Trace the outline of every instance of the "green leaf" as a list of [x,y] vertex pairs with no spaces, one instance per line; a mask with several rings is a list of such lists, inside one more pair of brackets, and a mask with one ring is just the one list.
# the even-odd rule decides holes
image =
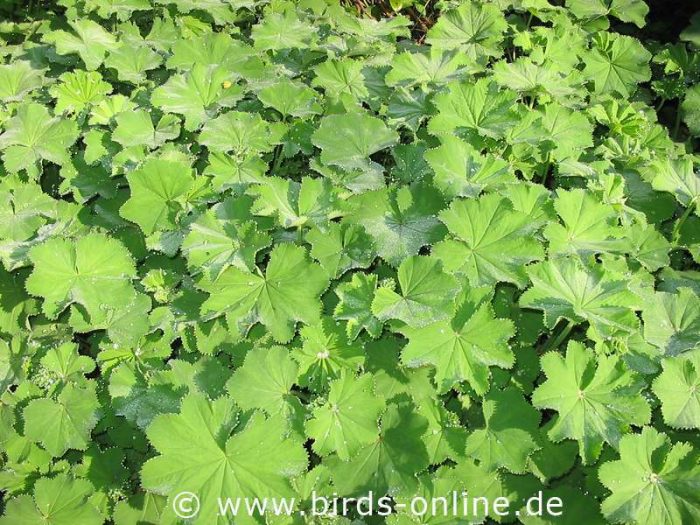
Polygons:
[[251,221],[242,221],[237,217],[235,208],[238,203],[232,199],[209,209],[189,225],[189,232],[184,239],[181,248],[193,273],[206,273],[210,279],[214,279],[229,266],[235,266],[241,269],[254,270],[256,253],[270,245],[271,239],[269,235],[259,230],[255,222]]
[[307,253],[303,248],[288,244],[277,245],[272,252],[265,274],[243,271],[235,267],[230,267],[225,270],[210,284],[204,284],[203,289],[211,294],[202,306],[202,314],[214,317],[225,314],[229,328],[242,335],[246,333],[250,325],[259,322],[266,326],[276,340],[280,342],[287,342],[293,337],[296,324],[299,321],[309,324],[318,319],[320,312],[318,297],[328,286],[328,278],[324,271],[317,265],[308,261]]
[[527,283],[524,265],[544,258],[543,247],[534,235],[539,228],[539,223],[520,211],[514,210],[510,201],[495,194],[491,194],[479,199],[454,200],[448,209],[441,212],[439,218],[447,227],[451,235],[447,240],[437,243],[434,247],[433,254],[442,261],[448,271],[466,275],[472,287],[504,281],[513,283],[521,287]]
[[441,85],[464,76],[468,61],[462,53],[433,48],[428,51],[422,52],[406,52],[395,55],[392,61],[392,68],[386,76],[385,81],[388,86],[412,87],[416,85]]
[[275,346],[270,348],[260,348],[251,350],[246,356],[244,364],[238,369],[234,373],[227,383],[226,387],[232,399],[244,410],[259,409],[263,410],[272,416],[279,414],[286,416],[301,409],[298,399],[290,392],[297,379],[298,369],[296,362],[292,359],[288,350],[282,347]]
[[[146,489],[168,497],[168,503],[163,515],[174,521],[172,500],[177,494],[186,489],[200,497],[200,511],[197,519],[210,523],[225,523],[229,519],[218,515],[217,498],[234,494],[248,498],[291,497],[294,493],[290,484],[290,478],[303,472],[307,466],[307,457],[298,435],[284,436],[285,428],[278,419],[267,419],[259,413],[254,413],[247,421],[239,423],[236,410],[230,398],[224,397],[211,401],[199,394],[192,394],[184,399],[179,413],[159,415],[148,428],[147,437],[159,455],[145,462],[141,472],[141,482]],[[197,442],[197,454],[192,454],[181,444]]]
[[94,489],[88,480],[82,479],[76,479],[65,473],[59,473],[55,478],[43,477],[37,480],[34,487],[33,495],[22,495],[8,500],[4,515],[0,517],[0,525],[70,525],[76,523],[87,525],[101,525],[105,519],[103,515],[91,499],[94,493]]
[[322,87],[329,98],[337,100],[341,100],[346,107],[350,108],[370,95],[365,83],[365,78],[362,71],[364,66],[361,62],[346,58],[341,60],[328,60],[318,65],[314,70],[316,76],[311,84],[314,86]]
[[578,159],[582,151],[593,145],[593,126],[585,115],[580,112],[574,112],[556,103],[552,103],[545,106],[542,121],[545,135],[553,144],[553,157],[559,161],[569,157]]
[[100,406],[95,392],[94,384],[84,387],[69,385],[65,386],[55,400],[46,398],[32,400],[24,409],[23,416],[25,423],[25,436],[41,444],[53,457],[60,457],[69,449],[85,450],[89,445],[92,431],[99,419],[97,410]]
[[[235,13],[232,11],[230,3],[223,3],[217,0],[155,0],[155,4],[166,5],[174,4],[178,12],[184,14],[199,11],[206,13],[216,24],[223,25],[228,23],[232,23],[235,19]],[[200,32],[202,27],[209,28],[208,24],[201,23],[195,18],[191,16],[183,18],[195,27],[199,26]],[[247,4],[244,0],[243,5]]]
[[155,231],[173,229],[177,227],[176,219],[179,213],[185,208],[190,190],[194,183],[192,171],[187,165],[180,162],[158,159],[149,159],[137,170],[127,175],[131,193],[130,197],[120,209],[120,216],[137,224],[147,236]]
[[692,42],[696,47],[700,46],[700,16],[696,13],[690,17],[690,24],[683,30],[679,36],[680,39],[684,41]]
[[154,127],[150,112],[140,109],[139,110],[119,113],[115,119],[117,126],[112,134],[111,139],[125,147],[144,145],[151,149],[155,149],[162,145],[169,140],[176,139],[180,134],[180,119],[173,115],[163,115]]
[[57,54],[64,55],[77,53],[83,61],[88,71],[96,70],[103,62],[108,51],[115,49],[118,45],[115,37],[98,24],[88,19],[80,19],[67,22],[73,32],[59,30],[50,32],[44,37],[45,41],[55,44]]
[[700,428],[700,351],[697,350],[676,358],[667,358],[662,361],[663,371],[653,382],[653,391],[661,402],[661,408],[665,423],[680,429]]
[[482,191],[491,190],[505,184],[514,182],[515,178],[508,163],[501,159],[492,155],[481,155],[474,147],[456,137],[446,136],[441,138],[442,145],[425,153],[425,159],[435,172],[434,185],[450,198],[459,197],[477,197]]
[[[6,0],[0,3],[0,512],[1,524],[252,524],[302,525],[326,497],[332,514],[324,522],[408,525],[522,522],[526,524],[699,523],[697,449],[670,453],[672,439],[698,441],[700,321],[700,189],[697,148],[700,15],[657,0],[652,21],[645,0],[301,0]],[[643,425],[670,436],[648,456],[654,472],[673,471],[667,480],[627,467],[601,485],[598,467],[646,459],[625,451],[625,438],[644,435]],[[292,516],[273,516],[283,496]],[[557,497],[563,501],[562,516],[546,509]],[[251,503],[269,507],[246,517]]]
[[627,235],[631,245],[631,255],[635,257],[645,268],[653,272],[670,264],[669,253],[671,245],[665,237],[657,230],[653,226],[643,223],[637,223],[628,229]]
[[652,75],[648,64],[652,56],[637,39],[627,36],[601,32],[594,40],[594,48],[583,58],[586,65],[583,74],[594,82],[595,92],[599,94],[617,93],[628,98],[636,89],[638,83],[648,81]]
[[91,110],[89,124],[93,126],[96,125],[109,125],[114,117],[120,113],[129,111],[137,107],[130,99],[122,95],[117,94],[108,96],[94,106]]
[[5,103],[22,101],[27,94],[42,86],[44,78],[41,71],[32,68],[31,64],[27,62],[18,60],[10,64],[6,64],[0,65],[0,101]]
[[404,260],[398,268],[398,278],[401,294],[386,286],[380,287],[376,292],[371,308],[373,313],[379,320],[398,319],[413,327],[421,327],[450,317],[454,310],[454,299],[459,290],[459,285],[456,279],[452,276],[443,272],[440,261],[429,257],[421,256],[413,256]]
[[334,290],[340,301],[334,311],[334,316],[338,319],[347,321],[347,336],[352,340],[356,339],[363,330],[367,332],[370,337],[375,338],[381,334],[383,323],[376,318],[371,311],[371,305],[377,288],[377,276],[372,274],[354,273],[350,282],[338,284]]
[[123,363],[112,370],[109,376],[109,393],[115,414],[121,416],[144,431],[155,417],[161,414],[177,412],[183,392],[158,376],[152,378],[150,382],[129,362]]
[[520,305],[527,308],[535,308],[544,312],[546,325],[551,328],[562,318],[577,323],[588,321],[599,336],[625,335],[634,332],[638,326],[638,320],[633,310],[639,310],[639,298],[628,289],[626,282],[618,280],[598,266],[586,267],[572,259],[558,259],[539,263],[528,268],[527,272],[533,284],[520,298]]
[[158,68],[162,63],[162,59],[160,55],[145,45],[129,43],[110,51],[104,62],[105,67],[110,68],[115,70],[119,79],[124,82],[128,82],[138,85],[145,82],[148,72]]
[[239,189],[248,186],[252,183],[256,183],[260,182],[265,178],[265,174],[268,169],[268,164],[257,155],[253,155],[246,157],[233,156],[221,152],[213,151],[209,153],[209,164],[205,170],[204,175],[211,176],[213,188],[218,191],[222,191],[231,188],[235,188]]
[[375,242],[378,255],[392,265],[397,266],[409,256],[418,254],[421,247],[439,241],[444,235],[444,227],[436,217],[437,212],[445,206],[437,191],[426,185],[418,185],[411,187],[407,186],[368,192],[354,198],[351,202],[354,211],[348,218],[362,225]]
[[500,61],[493,65],[494,79],[501,86],[533,96],[551,95],[555,99],[564,101],[577,96],[577,87],[574,85],[580,83],[576,74],[565,77],[560,73],[552,69],[533,63],[531,59],[521,57],[512,62]]
[[239,155],[255,154],[272,150],[277,138],[273,129],[258,114],[232,111],[220,116],[206,123],[202,129],[199,139],[200,143],[215,151],[224,152],[232,152]]
[[102,234],[93,233],[74,240],[59,238],[52,238],[34,247],[28,254],[35,267],[26,282],[27,291],[31,294],[43,298],[42,311],[51,319],[55,319],[69,304],[78,304],[83,306],[89,315],[97,321],[104,318],[109,307],[118,310],[127,306],[135,293],[130,281],[136,274],[133,261],[127,249],[117,240]]
[[[667,159],[655,161],[652,165],[654,175],[651,181],[653,188],[658,191],[663,191],[673,194],[678,202],[687,207],[691,206],[693,202],[697,203],[700,199],[700,174],[694,171],[693,166],[693,161],[689,158],[672,159],[668,158]],[[700,209],[696,206],[695,213],[700,215]]]
[[398,134],[390,129],[379,119],[364,113],[348,113],[327,116],[322,119],[318,128],[312,137],[313,144],[322,150],[321,161],[325,164],[337,166],[346,169],[383,169],[375,163],[369,160],[369,156],[396,143],[398,139]]
[[427,43],[438,49],[456,49],[465,54],[472,60],[478,63],[484,62],[486,58],[500,54],[503,35],[507,27],[506,21],[501,11],[496,5],[490,4],[481,5],[470,1],[461,5],[456,9],[445,12],[428,32],[427,37]]
[[413,367],[431,365],[436,368],[435,379],[439,392],[445,392],[461,381],[467,381],[479,395],[483,395],[489,390],[490,366],[509,368],[514,364],[514,357],[507,341],[516,333],[513,324],[510,320],[496,318],[490,303],[489,291],[483,288],[459,297],[455,314],[450,320],[436,322],[427,326],[406,331],[409,342],[402,352],[401,360],[406,366]]
[[521,393],[514,386],[501,391],[489,392],[484,398],[482,407],[486,426],[482,429],[476,429],[467,437],[466,454],[478,459],[480,465],[490,470],[501,467],[515,473],[523,473],[526,469],[527,459],[538,447],[535,439],[540,419],[540,413],[526,402]]
[[437,94],[434,99],[434,104],[438,112],[429,122],[428,129],[431,133],[439,135],[458,132],[462,130],[486,137],[497,138],[503,137],[507,130],[517,123],[517,116],[513,109],[516,103],[516,93],[506,90],[500,90],[497,85],[488,79],[484,78],[472,83],[458,83],[454,82],[447,85],[447,90]]
[[55,217],[57,202],[50,198],[47,194],[43,193],[40,186],[34,183],[6,185],[4,189],[6,206],[4,210],[0,210],[0,235],[5,239],[11,239],[17,241],[24,241],[35,235],[40,227],[44,225],[51,219]]
[[443,407],[441,403],[428,398],[419,401],[418,410],[428,421],[428,429],[423,439],[429,454],[431,464],[439,464],[448,459],[455,461],[459,458],[464,457],[464,448],[468,432],[460,424],[457,415]]
[[60,83],[50,87],[49,92],[56,100],[55,113],[79,113],[92,105],[101,101],[113,90],[109,83],[103,81],[100,73],[93,71],[86,72],[78,69],[78,71],[65,73],[59,77]]
[[[38,301],[30,297],[25,290],[25,283],[28,271],[6,272],[3,267],[0,271],[0,332],[11,336],[20,335],[25,328],[29,316],[35,314],[38,310]],[[14,359],[8,356],[14,351],[9,347],[2,351],[6,353],[4,359],[5,363],[2,368],[5,372],[0,373],[0,389],[4,390],[5,381],[3,377],[7,372],[11,375],[19,374],[23,376],[24,372],[14,366],[20,363],[10,364]]]
[[80,307],[73,308],[71,311],[70,324],[76,332],[89,332],[96,329],[105,329],[112,343],[119,345],[133,345],[152,328],[147,314],[151,311],[152,303],[150,297],[141,293],[132,293],[128,299],[124,298],[124,302],[120,302],[119,306],[102,304],[103,318],[89,313]]
[[643,0],[567,0],[566,5],[577,18],[596,18],[610,14],[625,22],[632,22],[640,28],[644,27],[645,23],[645,18],[649,11],[649,8]]
[[45,160],[60,165],[67,164],[70,160],[69,149],[78,138],[78,130],[75,122],[57,117],[52,118],[45,107],[36,103],[29,103],[19,107],[15,116],[9,119],[4,125],[4,131],[0,136],[0,150],[4,150],[2,158],[6,169],[12,172],[27,170],[30,175],[35,176],[40,170],[40,163]]
[[111,15],[116,15],[119,20],[126,20],[133,16],[134,11],[148,10],[151,7],[147,0],[85,0],[86,6],[89,11],[96,11],[101,18],[109,19]]
[[347,461],[359,451],[363,445],[367,445],[376,440],[379,434],[378,419],[385,407],[384,400],[373,393],[372,376],[367,374],[357,377],[346,373],[330,384],[330,390],[326,402],[313,410],[311,419],[306,421],[306,434],[314,440],[313,448],[316,453],[322,456],[335,452],[341,460]]
[[142,522],[148,523],[153,522],[159,522],[161,518],[163,509],[166,507],[166,498],[147,492],[145,493],[139,493],[132,498],[120,500],[114,507],[113,518],[116,525],[127,525]]
[[267,216],[276,216],[278,223],[284,228],[301,228],[305,226],[318,225],[325,230],[329,220],[337,217],[339,213],[335,205],[338,199],[338,194],[336,190],[327,179],[303,177],[300,184],[292,180],[275,177],[269,177],[260,184],[251,188],[247,193],[257,197],[251,210],[254,215]]
[[317,102],[317,98],[314,90],[304,85],[288,80],[284,80],[264,88],[257,93],[259,100],[264,104],[275,109],[285,116],[291,116],[305,118],[321,113],[321,105]]
[[379,437],[364,447],[348,461],[344,462],[335,457],[331,457],[328,462],[335,488],[340,493],[361,494],[371,490],[376,493],[414,492],[416,485],[415,474],[428,466],[428,454],[421,439],[427,428],[427,420],[417,413],[413,404],[408,402],[398,404],[390,404],[382,418]]
[[372,240],[366,233],[363,227],[356,224],[330,222],[326,231],[318,227],[311,229],[305,238],[311,245],[311,256],[318,261],[331,277],[336,278],[351,269],[368,267],[374,259],[374,248]]
[[592,195],[581,189],[575,189],[570,191],[558,190],[554,206],[563,224],[551,223],[546,226],[543,233],[549,242],[549,252],[553,254],[586,256],[597,253],[614,252],[625,248],[622,239],[624,232],[618,228],[618,216],[613,206],[601,202]]
[[622,436],[630,430],[630,425],[641,426],[649,423],[651,412],[648,404],[640,391],[642,385],[617,357],[598,356],[579,343],[572,341],[568,346],[565,358],[553,351],[542,356],[541,367],[548,379],[533,392],[532,403],[536,408],[556,410],[559,414],[548,434],[554,443],[566,439],[576,439],[579,444],[579,453],[586,465],[598,459],[603,442],[617,448]]
[[41,360],[41,364],[45,370],[55,374],[58,379],[64,382],[70,380],[82,378],[84,374],[92,372],[95,368],[95,364],[92,358],[78,354],[78,345],[71,343],[64,343],[56,348],[48,351]]
[[365,356],[360,341],[351,341],[345,333],[342,326],[336,321],[329,317],[323,317],[320,321],[309,326],[305,326],[300,329],[300,334],[303,344],[301,349],[295,349],[293,357],[299,364],[299,384],[317,392],[328,390],[329,382],[338,378],[345,372],[355,373],[364,362]]
[[293,10],[288,10],[284,13],[272,13],[265,17],[263,21],[257,24],[252,27],[251,35],[253,39],[255,48],[263,50],[278,50],[294,48],[301,49],[308,47],[310,42],[316,34],[317,28],[298,19],[295,15]]
[[208,67],[219,66],[234,73],[254,55],[252,48],[243,42],[233,39],[230,35],[220,32],[208,32],[191,38],[176,38],[172,44],[172,54],[167,60],[167,67],[183,71],[188,71],[198,64]]
[[625,435],[620,441],[620,460],[604,463],[600,468],[599,473],[600,481],[613,493],[602,502],[602,512],[610,522],[639,522],[667,525],[687,522],[691,523],[700,519],[700,501],[698,497],[698,479],[700,479],[700,468],[697,463],[692,446],[687,443],[677,443],[672,445],[668,437],[651,427],[645,427],[640,434]]
[[690,132],[693,136],[700,136],[700,84],[697,84],[687,89],[685,96],[681,104],[681,109],[684,121]]
[[675,294],[660,292],[655,293],[645,304],[642,314],[644,322],[644,339],[658,348],[664,355],[675,356],[698,347],[700,339],[700,299],[690,288],[679,288]]
[[165,112],[177,113],[185,116],[185,128],[190,131],[195,130],[218,113],[221,108],[233,106],[243,96],[243,89],[235,83],[230,85],[231,75],[225,68],[216,68],[210,69],[200,64],[195,64],[187,74],[176,74],[170,77],[165,84],[156,88],[151,95],[151,103]]

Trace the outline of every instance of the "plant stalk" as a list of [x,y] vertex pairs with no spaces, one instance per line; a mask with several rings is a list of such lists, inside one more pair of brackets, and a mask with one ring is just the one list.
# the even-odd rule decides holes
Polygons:
[[549,338],[546,342],[541,351],[541,353],[545,353],[551,350],[558,348],[561,343],[567,338],[573,328],[577,324],[573,321],[569,320],[562,330],[555,336]]

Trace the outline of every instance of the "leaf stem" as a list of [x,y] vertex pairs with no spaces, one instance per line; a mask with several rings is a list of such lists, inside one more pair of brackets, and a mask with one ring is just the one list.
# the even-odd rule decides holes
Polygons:
[[292,392],[296,397],[302,401],[302,402],[307,404],[311,402],[311,396],[307,392],[300,390],[293,390]]
[[569,320],[562,330],[555,336],[549,338],[543,346],[541,352],[542,353],[558,348],[559,346],[568,336],[573,328],[576,324],[573,320]]
[[679,219],[674,226],[672,234],[672,238],[673,244],[677,246],[680,235],[680,231],[683,225],[694,209],[698,198],[693,198],[685,210],[683,214]]
[[658,113],[664,106],[666,101],[666,97],[662,97],[659,103],[655,109],[655,111]]
[[681,119],[681,114],[680,105],[676,108],[676,113],[674,125],[672,133],[672,138],[673,136],[674,141],[677,140]]
[[276,147],[274,154],[274,157],[272,169],[272,175],[276,175],[279,168],[281,164],[282,158],[282,146],[281,144]]
[[547,153],[544,163],[544,167],[541,179],[541,184],[547,187],[547,181],[552,160],[552,152],[550,149]]

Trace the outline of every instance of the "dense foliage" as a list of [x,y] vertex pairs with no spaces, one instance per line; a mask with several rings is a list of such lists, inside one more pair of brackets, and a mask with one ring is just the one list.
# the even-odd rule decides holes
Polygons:
[[[298,510],[308,509],[308,495],[391,495],[396,502],[458,490],[513,501],[509,516],[417,517],[399,507],[390,518],[349,516],[319,521],[393,524],[474,522],[700,524],[700,225],[697,138],[700,134],[700,18],[688,14],[678,41],[663,43],[643,31],[649,8],[642,0],[529,0],[389,2],[399,13],[380,19],[359,16],[354,6],[319,0],[60,0],[5,3],[0,30],[0,362],[1,524],[140,524],[177,522],[172,503],[175,493],[191,490],[203,501],[197,523],[224,523],[214,502],[217,496],[296,496]],[[564,499],[562,518],[516,515],[525,499],[540,490]],[[267,517],[273,523],[304,523],[308,517]],[[417,7],[433,18],[404,16],[399,10]]]

